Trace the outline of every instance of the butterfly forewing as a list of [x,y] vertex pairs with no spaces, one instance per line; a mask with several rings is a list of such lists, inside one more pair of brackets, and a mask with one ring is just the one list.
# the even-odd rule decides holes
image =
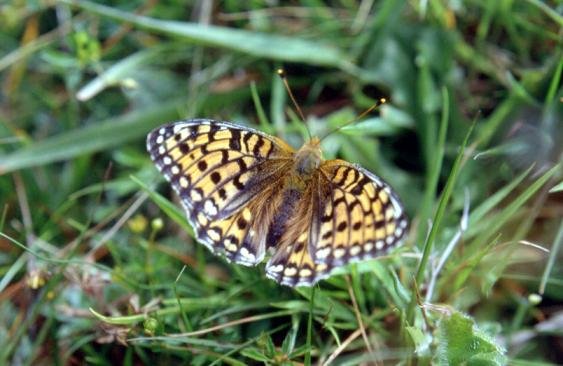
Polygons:
[[251,204],[258,196],[258,192],[268,191],[268,187],[275,186],[275,181],[286,175],[293,152],[290,147],[276,138],[270,137],[257,131],[228,123],[209,120],[190,120],[163,126],[152,131],[147,138],[147,147],[152,159],[178,194],[199,239],[213,251],[224,253],[226,257],[242,264],[253,265],[262,260],[265,251],[263,239],[256,234],[265,230],[258,227],[260,220],[265,220],[264,205]]

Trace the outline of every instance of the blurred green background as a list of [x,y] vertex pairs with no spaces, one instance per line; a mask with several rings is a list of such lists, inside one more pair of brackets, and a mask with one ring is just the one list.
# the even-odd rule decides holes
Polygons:
[[[563,269],[558,251],[563,239],[562,171],[563,121],[563,4],[559,1],[521,0],[487,0],[193,1],[14,1],[0,2],[0,345],[0,364],[199,364],[272,364],[542,365],[563,363]],[[339,157],[360,164],[388,181],[402,197],[412,224],[405,244],[384,258],[347,266],[313,288],[283,288],[265,277],[263,267],[248,268],[226,263],[195,242],[177,200],[151,163],[144,147],[146,134],[156,126],[179,119],[205,117],[246,124],[278,136],[298,148],[306,135],[275,70],[283,66],[312,133],[322,135],[353,120],[382,97],[389,103],[322,141],[325,158]]]

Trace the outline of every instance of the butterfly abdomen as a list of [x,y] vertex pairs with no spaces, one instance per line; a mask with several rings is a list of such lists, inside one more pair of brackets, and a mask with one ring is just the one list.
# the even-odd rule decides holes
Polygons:
[[277,246],[280,239],[286,230],[286,226],[290,219],[294,214],[295,209],[303,194],[302,190],[292,187],[286,189],[283,193],[283,197],[280,206],[278,207],[269,227],[266,243],[268,248]]

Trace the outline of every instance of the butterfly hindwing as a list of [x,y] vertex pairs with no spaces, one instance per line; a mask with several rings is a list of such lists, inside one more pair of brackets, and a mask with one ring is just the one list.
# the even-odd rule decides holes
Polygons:
[[326,161],[320,168],[327,183],[331,188],[330,196],[317,216],[319,223],[319,239],[312,254],[315,263],[325,263],[330,267],[343,265],[352,261],[372,258],[383,254],[400,242],[407,230],[407,222],[402,205],[397,196],[384,181],[357,165],[340,160]]
[[402,206],[396,195],[385,182],[359,166],[339,160],[331,160],[324,163],[311,181],[307,191],[303,194],[292,215],[295,219],[289,221],[285,227],[285,235],[280,238],[279,245],[266,267],[268,277],[288,286],[311,285],[328,276],[333,269],[348,263],[379,256],[400,243],[406,231],[407,223]]
[[292,149],[281,141],[254,130],[224,122],[208,120],[190,120],[166,125],[152,131],[147,138],[147,149],[156,165],[170,183],[179,196],[199,239],[213,251],[224,253],[227,258],[246,265],[257,264],[264,256],[263,240],[255,236],[257,221],[264,218],[258,218],[255,211],[262,212],[259,206],[250,204],[261,192],[274,185],[276,180],[285,174],[292,155]]

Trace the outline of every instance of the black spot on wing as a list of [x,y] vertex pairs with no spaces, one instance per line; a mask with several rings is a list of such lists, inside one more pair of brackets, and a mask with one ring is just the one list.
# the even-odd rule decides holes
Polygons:
[[[187,154],[190,150],[189,145],[186,143],[182,143],[178,145],[178,146],[182,154]],[[175,136],[179,136],[181,135],[177,135]]]
[[220,182],[221,180],[221,174],[219,172],[215,171],[211,173],[210,178],[212,182],[216,184]]
[[207,169],[208,165],[206,161],[202,159],[197,163],[197,165],[198,169],[202,172],[203,172]]

